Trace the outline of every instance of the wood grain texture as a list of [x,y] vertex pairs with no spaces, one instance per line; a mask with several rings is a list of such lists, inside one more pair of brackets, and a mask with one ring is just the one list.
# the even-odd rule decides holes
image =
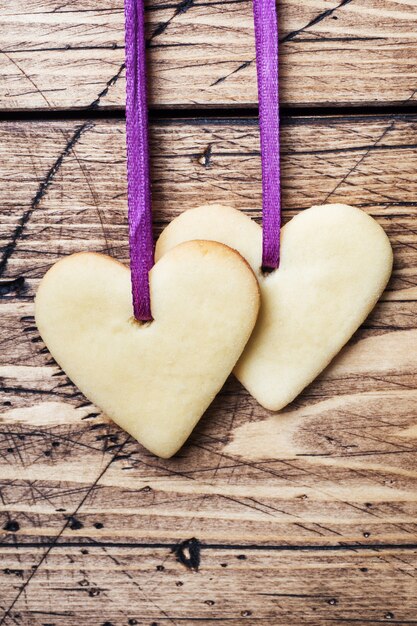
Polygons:
[[[417,8],[414,0],[283,0],[279,5],[281,50],[281,102],[293,106],[322,106],[370,104],[413,104],[416,98]],[[16,0],[12,3],[2,0],[0,4],[1,45],[0,58],[0,108],[5,110],[85,108],[123,108],[124,98],[123,4],[118,0],[106,0],[99,5],[91,0],[75,0],[69,4],[58,0]],[[257,101],[251,2],[247,0],[203,1],[189,0],[173,3],[152,0],[147,7],[147,33],[149,44],[149,87],[151,104],[156,107],[237,107],[254,106]]]
[[45,552],[45,548],[22,548],[18,558],[13,551],[2,548],[0,554],[3,569],[0,573],[0,586],[6,590],[1,602],[14,606],[3,624],[7,626],[19,624],[67,626],[77,626],[81,623],[91,626],[143,626],[184,623],[195,626],[203,622],[209,624],[261,624],[265,626],[319,624],[370,624],[391,623],[405,625],[416,623],[417,602],[415,592],[416,551],[407,549],[306,552],[218,548],[214,549],[201,547],[198,573],[184,566],[169,547],[150,548],[103,546],[56,547],[44,560],[42,567],[13,605],[23,581],[31,575]]
[[[2,404],[0,414],[0,602],[4,624],[94,624],[105,625],[220,622],[276,624],[382,623],[410,624],[415,617],[416,471],[415,467],[417,394],[415,388],[417,368],[415,179],[417,118],[410,115],[283,119],[283,172],[285,219],[316,202],[348,201],[374,214],[389,234],[395,253],[394,276],[379,305],[339,358],[294,404],[276,417],[264,410],[231,378],[179,456],[164,462],[147,453],[89,404],[53,362],[39,338],[33,319],[33,296],[41,275],[60,256],[83,249],[107,251],[126,262],[127,241],[124,133],[123,121],[12,122],[0,124],[2,199],[0,280]],[[151,134],[156,234],[174,215],[203,201],[221,201],[235,206],[260,219],[260,163],[256,120],[164,120],[153,124]]]
[[[105,419],[78,391],[53,362],[40,339],[33,318],[33,294],[46,268],[62,255],[81,250],[107,251],[123,261],[127,260],[124,124],[116,121],[14,122],[0,124],[2,192],[2,319],[0,365],[4,397],[0,420],[0,466],[2,543],[13,551],[14,542],[52,549],[57,544],[171,545],[194,536],[205,545],[280,546],[309,549],[320,547],[412,545],[416,539],[416,410],[417,337],[415,196],[416,117],[403,115],[394,117],[288,118],[283,125],[283,171],[285,219],[316,202],[347,201],[373,213],[389,234],[395,253],[394,275],[380,303],[335,363],[288,408],[275,416],[262,408],[231,378],[179,455],[168,461],[156,459]],[[197,121],[163,120],[153,125],[151,132],[156,231],[181,211],[204,200],[228,202],[259,219],[260,170],[257,125],[253,119]]]
[[[123,261],[128,260],[125,170],[125,137],[123,121],[88,121],[5,123],[0,126],[3,159],[1,175],[6,184],[2,187],[2,242],[7,263],[3,277],[26,276],[27,298],[33,295],[33,283],[59,255],[87,249],[109,252]],[[284,118],[282,138],[283,196],[284,216],[286,220],[303,208],[327,202],[347,202],[367,210],[378,219],[390,237],[395,251],[394,279],[384,297],[386,311],[392,311],[396,300],[409,301],[401,304],[402,310],[412,314],[416,292],[415,281],[415,227],[417,184],[415,176],[417,116],[400,115],[309,118]],[[256,119],[247,118],[232,120],[162,120],[152,125],[151,140],[155,235],[175,215],[202,202],[223,202],[244,210],[255,219],[260,219],[261,198],[259,140]],[[401,318],[401,329],[414,322],[404,314]],[[394,321],[390,314],[387,323]]]
[[[61,256],[81,250],[108,252],[123,262],[128,260],[126,206],[124,121],[104,118],[107,110],[124,108],[123,3],[117,0],[0,0],[0,111],[38,115],[37,111],[95,110],[94,116],[74,119],[0,122],[0,626],[153,626],[209,623],[260,624],[264,626],[416,624],[417,512],[416,468],[417,360],[417,116],[406,113],[416,100],[417,6],[414,0],[280,0],[281,103],[290,107],[350,107],[351,116],[283,117],[282,144],[284,221],[313,204],[348,201],[375,216],[390,237],[395,255],[394,275],[378,306],[337,359],[294,403],[276,416],[260,407],[231,377],[180,454],[167,462],[153,457],[114,425],[81,395],[50,357],[33,322],[33,297],[42,274]],[[246,117],[230,118],[232,110],[254,107],[257,103],[251,2],[247,0],[184,0],[172,3],[151,0],[146,7],[150,103],[168,115],[151,125],[151,141],[155,236],[176,214],[204,202],[226,202],[260,221],[261,191],[257,120]],[[170,108],[202,109],[223,108],[228,119],[170,119]],[[395,105],[402,114],[389,116],[361,114],[359,105]]]

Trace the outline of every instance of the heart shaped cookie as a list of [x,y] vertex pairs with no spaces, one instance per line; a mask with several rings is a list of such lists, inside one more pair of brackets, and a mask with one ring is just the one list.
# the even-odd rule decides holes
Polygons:
[[259,309],[259,288],[252,270],[237,252],[219,243],[203,241],[192,241],[179,246],[168,253],[152,268],[150,282],[153,322],[140,324],[132,316],[130,272],[127,267],[107,256],[93,253],[83,253],[69,256],[55,264],[47,273],[40,284],[36,298],[36,322],[40,333],[52,355],[78,388],[111,418],[153,453],[164,458],[172,456],[182,445],[231,372],[252,332]]
[[392,251],[388,238],[376,221],[361,210],[345,205],[328,205],[312,207],[298,214],[282,229],[280,268],[272,273],[264,275],[261,269],[262,255],[262,230],[256,223],[237,210],[227,207],[212,205],[189,210],[173,220],[160,237],[155,251],[158,259],[176,245],[189,239],[203,238],[218,241],[238,250],[251,266],[258,278],[261,291],[261,309],[255,329],[234,371],[237,377],[253,396],[267,409],[279,410],[293,400],[330,362],[369,314],[386,286],[392,270]]

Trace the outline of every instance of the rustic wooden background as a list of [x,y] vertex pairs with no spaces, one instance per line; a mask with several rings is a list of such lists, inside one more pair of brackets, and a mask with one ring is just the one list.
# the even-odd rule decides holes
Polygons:
[[[0,369],[0,626],[153,626],[208,623],[326,626],[330,624],[417,624],[416,450],[417,446],[417,0],[283,0],[280,4],[283,194],[285,219],[316,202],[339,201],[359,206],[377,218],[391,238],[395,254],[394,276],[379,305],[333,365],[280,415],[270,415],[231,378],[180,454],[168,462],[153,457],[111,423],[80,394],[50,358],[34,326],[33,296],[43,272],[62,255],[81,250],[105,251],[127,262],[127,241],[124,130],[123,2],[117,0],[0,0],[0,142],[1,146]],[[151,0],[147,3],[155,234],[179,212],[205,201],[223,201],[260,218],[260,171],[252,17],[250,0]]]

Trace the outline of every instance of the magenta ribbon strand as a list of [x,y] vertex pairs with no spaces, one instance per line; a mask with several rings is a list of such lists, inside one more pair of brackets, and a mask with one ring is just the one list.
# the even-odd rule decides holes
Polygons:
[[150,298],[149,273],[154,263],[154,250],[152,228],[151,190],[149,160],[148,121],[146,82],[146,59],[145,50],[146,46],[144,26],[144,0],[125,0],[126,88],[126,124],[127,146],[128,210],[131,279],[134,316],[139,321],[148,321],[152,319]]
[[[131,278],[134,316],[139,321],[152,321],[149,279],[149,273],[154,263],[154,250],[152,229],[151,185],[150,180],[146,75],[146,46],[144,24],[144,0],[125,0],[126,85],[126,115],[129,235]],[[281,212],[280,204],[279,100],[278,95],[278,33],[275,0],[253,0],[256,47],[262,175],[263,213],[263,249],[262,260],[264,269],[275,269],[279,265]]]
[[281,203],[280,172],[280,138],[278,80],[278,37],[277,14],[275,0],[253,0],[258,88],[260,139],[262,175],[262,203],[263,237],[262,264],[264,269],[273,270],[279,266],[280,251]]

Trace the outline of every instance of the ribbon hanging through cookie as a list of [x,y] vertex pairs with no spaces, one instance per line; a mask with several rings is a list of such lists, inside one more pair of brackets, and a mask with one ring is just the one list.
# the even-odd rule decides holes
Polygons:
[[277,16],[275,0],[253,0],[258,90],[260,139],[262,176],[262,217],[263,237],[262,266],[265,271],[270,271],[278,268],[280,255],[281,201],[280,176],[280,135],[279,106],[278,61],[278,33]]
[[144,23],[144,0],[125,0],[126,92],[126,130],[127,152],[128,204],[130,263],[134,315],[138,321],[152,321],[150,294],[149,273],[154,263],[154,250],[152,228],[151,186],[150,177],[146,75],[146,58],[145,51],[146,45]]
[[[149,277],[149,273],[154,263],[154,251],[152,229],[151,185],[150,178],[146,76],[146,46],[144,22],[144,0],[125,0],[126,85],[126,115],[129,235],[131,277],[134,315],[138,321],[152,321]],[[275,0],[253,0],[259,104],[259,117],[262,175],[263,250],[262,264],[265,271],[275,270],[279,264],[281,214],[278,77],[278,33]]]

